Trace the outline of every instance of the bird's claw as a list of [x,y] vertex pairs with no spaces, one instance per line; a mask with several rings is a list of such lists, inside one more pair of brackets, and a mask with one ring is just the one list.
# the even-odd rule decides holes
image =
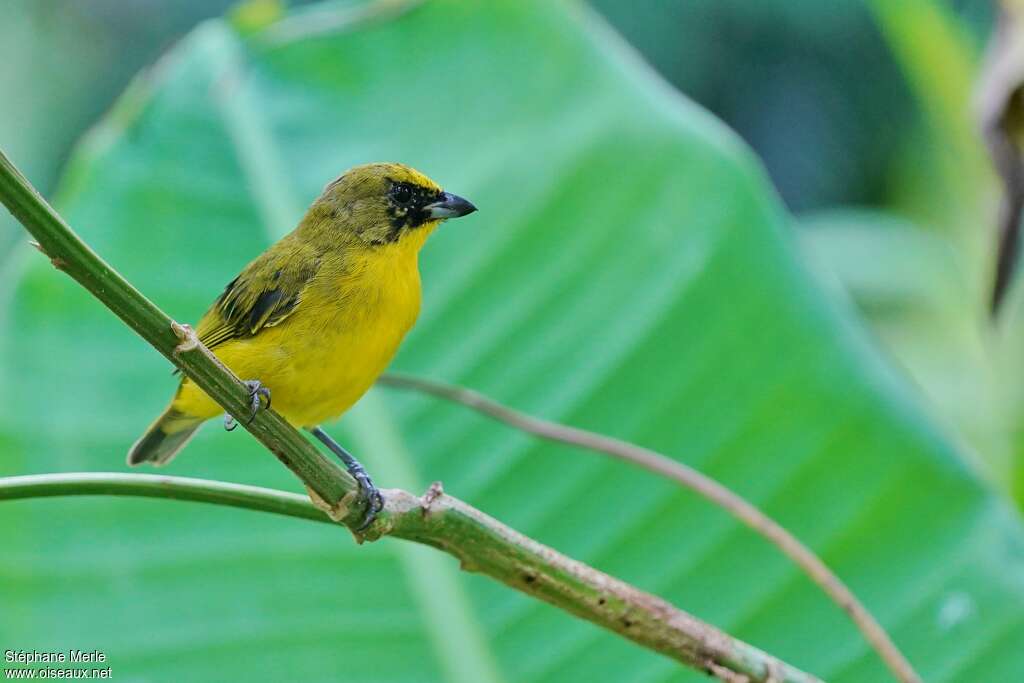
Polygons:
[[250,394],[250,400],[251,412],[248,418],[248,422],[252,421],[260,410],[266,410],[271,408],[271,392],[258,380],[248,380],[243,382],[249,390]]
[[[260,410],[265,410],[271,408],[271,392],[258,380],[248,380],[243,382],[249,391],[251,412],[248,418],[247,422],[251,422]],[[224,429],[229,432],[234,430],[237,426],[238,422],[229,412],[224,415]]]
[[366,530],[374,521],[385,505],[383,496],[373,483],[371,478],[360,462],[319,427],[308,428],[310,432],[340,459],[348,472],[358,483],[360,496],[365,502],[365,512],[362,520],[355,532],[360,533]]
[[374,521],[384,505],[383,496],[373,483],[371,479],[362,466],[357,464],[356,467],[349,468],[350,474],[355,478],[359,485],[361,494],[366,501],[366,508],[363,519],[356,531],[361,532],[367,529]]
[[377,514],[383,509],[383,496],[373,483],[371,478],[359,461],[349,455],[350,459],[345,462],[346,469],[349,473],[358,483],[361,496],[366,502],[366,508],[363,519],[356,531],[361,532],[368,528],[376,518]]

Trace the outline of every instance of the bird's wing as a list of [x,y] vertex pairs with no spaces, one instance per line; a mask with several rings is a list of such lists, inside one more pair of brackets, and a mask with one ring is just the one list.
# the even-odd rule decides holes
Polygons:
[[232,339],[252,337],[264,328],[278,325],[295,310],[305,289],[315,276],[319,267],[319,257],[306,247],[293,244],[279,244],[252,262],[232,281],[199,322],[197,332],[200,341],[210,349]]

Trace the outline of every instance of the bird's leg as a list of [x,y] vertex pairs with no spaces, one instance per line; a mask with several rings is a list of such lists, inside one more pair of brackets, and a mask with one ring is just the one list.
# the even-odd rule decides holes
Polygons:
[[366,512],[362,522],[356,531],[363,531],[371,524],[383,507],[383,499],[379,491],[375,486],[362,464],[344,448],[334,440],[319,427],[313,427],[308,430],[342,461],[348,471],[359,484],[362,496],[366,501]]
[[238,423],[233,416],[229,413],[224,413],[224,427],[225,431],[231,432],[236,428]]

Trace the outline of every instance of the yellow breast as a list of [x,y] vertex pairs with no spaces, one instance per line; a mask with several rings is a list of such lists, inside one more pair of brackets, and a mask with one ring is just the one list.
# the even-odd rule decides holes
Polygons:
[[[325,263],[304,293],[295,312],[278,325],[261,330],[254,338],[230,341],[215,349],[216,355],[242,379],[259,379],[271,392],[273,408],[296,427],[310,427],[339,416],[353,405],[383,372],[416,319],[420,310],[421,291],[416,250],[399,243],[368,251],[344,262]],[[221,409],[199,389],[186,380],[174,404],[188,414],[206,418],[220,414]]]

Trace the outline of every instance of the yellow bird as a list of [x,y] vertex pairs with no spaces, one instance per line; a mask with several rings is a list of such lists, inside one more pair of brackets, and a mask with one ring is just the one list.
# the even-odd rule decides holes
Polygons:
[[[342,459],[359,482],[369,503],[365,527],[379,510],[380,496],[359,463],[318,426],[346,412],[369,388],[388,364],[419,314],[421,295],[418,255],[427,238],[443,220],[469,214],[477,209],[467,200],[443,191],[434,181],[410,167],[395,163],[377,163],[354,167],[329,183],[301,220],[297,228],[256,258],[232,281],[199,322],[196,331],[200,340],[239,377],[246,378],[253,397],[253,414],[266,402],[297,428],[306,428]],[[129,450],[128,463],[162,465],[173,459],[206,420],[223,414],[222,408],[186,377],[167,408]],[[227,415],[224,426],[233,428],[233,420]]]

